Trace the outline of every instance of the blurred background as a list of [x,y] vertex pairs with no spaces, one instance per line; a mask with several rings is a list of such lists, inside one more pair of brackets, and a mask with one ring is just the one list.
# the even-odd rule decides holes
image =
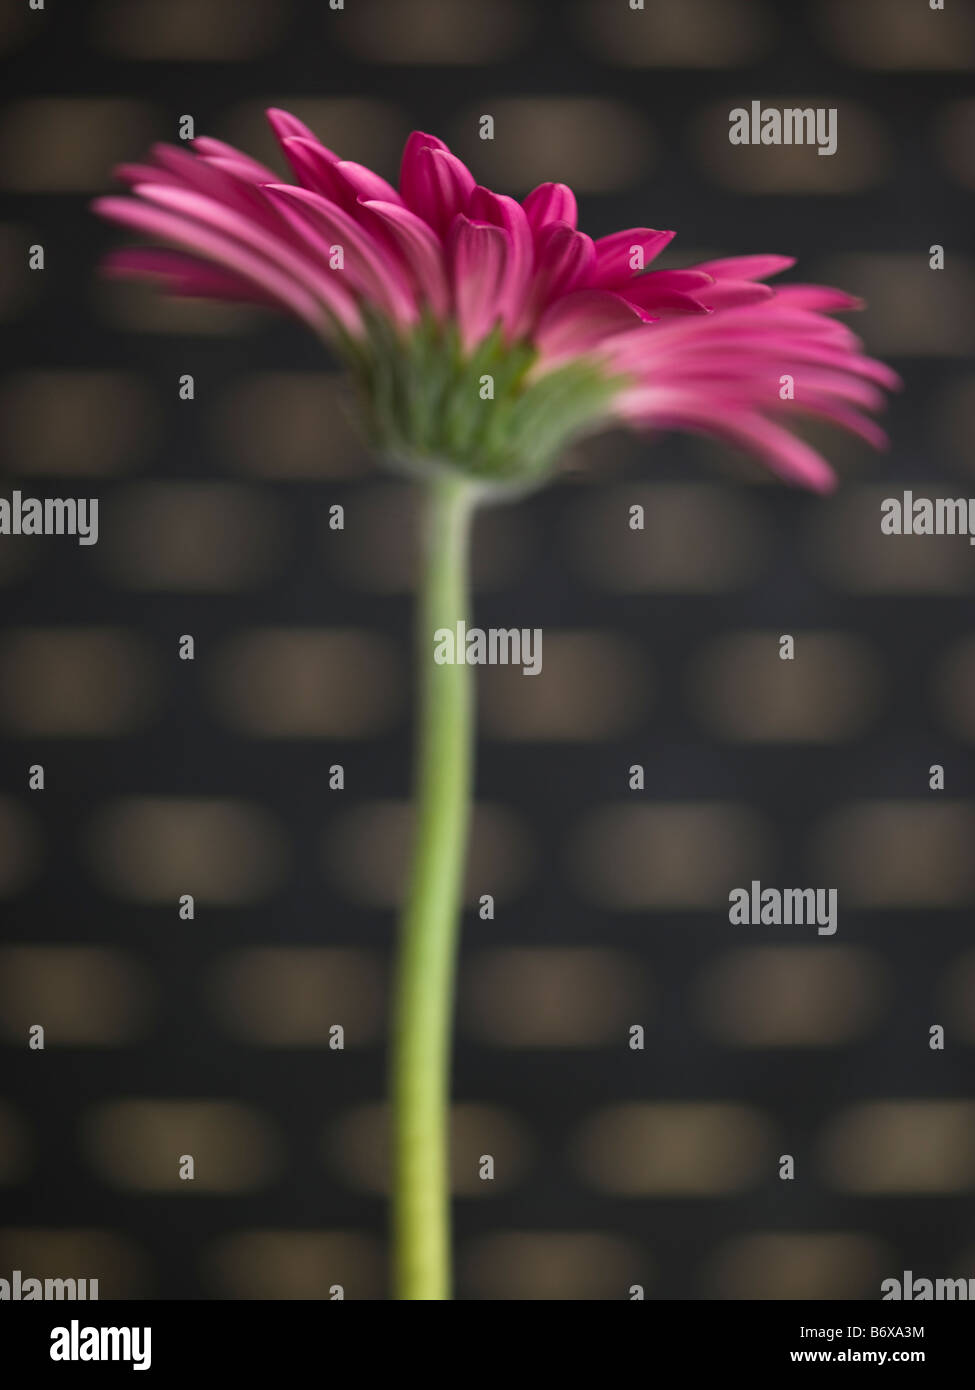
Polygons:
[[[0,390],[3,493],[100,498],[100,541],[0,537],[0,900],[0,1274],[100,1277],[102,1297],[207,1298],[385,1297],[384,1022],[392,929],[409,835],[413,511],[410,490],[375,469],[348,422],[340,379],[301,328],[257,311],[174,301],[96,277],[100,255],[123,238],[86,211],[117,163],[177,137],[180,117],[279,166],[261,111],[280,104],[309,121],[327,145],[394,178],[404,137],[416,126],[445,137],[484,183],[518,195],[547,178],[572,183],[593,236],[635,224],[679,229],[663,265],[755,250],[797,255],[795,278],[835,283],[870,300],[856,329],[907,381],[891,409],[888,457],[832,433],[817,435],[845,482],[828,501],[787,490],[729,452],[692,439],[608,436],[573,452],[556,486],[477,522],[475,622],[544,628],[544,674],[482,669],[477,797],[458,1009],[454,1162],[458,1296],[469,1299],[622,1299],[638,1283],[650,1298],[878,1298],[883,1277],[975,1275],[975,853],[975,557],[963,539],[880,537],[879,500],[907,489],[949,498],[975,492],[975,296],[970,234],[975,172],[975,5],[898,0],[606,0],[346,0],[47,0],[2,0],[5,99],[0,114],[0,307],[12,353]],[[728,925],[728,891],[751,882],[839,888],[839,931]],[[728,110],[751,102],[838,108],[839,151],[729,145]],[[45,766],[45,790],[28,791],[29,765]],[[195,1181],[178,1180],[180,1154],[195,1156]],[[45,270],[27,270],[28,246],[44,246]],[[178,660],[180,635],[195,636],[195,661]],[[31,1025],[46,1027],[45,1051],[27,1049]],[[633,504],[646,507],[646,531],[627,529]],[[796,637],[796,661],[777,659],[784,633]],[[495,1156],[495,1181],[477,1178],[482,1153]],[[495,141],[478,139],[480,115],[495,116]],[[195,376],[195,400],[178,399],[180,375]],[[478,919],[482,893],[496,897],[494,921]],[[345,531],[327,528],[333,504],[346,507]],[[782,1154],[795,1156],[795,1181],[778,1179]],[[182,893],[195,895],[195,920],[178,917]],[[646,791],[629,790],[632,765],[645,767]],[[931,765],[944,765],[945,790],[929,790]]]

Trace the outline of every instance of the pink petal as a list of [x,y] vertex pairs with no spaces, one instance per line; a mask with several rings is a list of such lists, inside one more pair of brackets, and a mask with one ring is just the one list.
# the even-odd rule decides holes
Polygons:
[[[629,333],[613,342],[613,356],[620,369],[639,373],[648,379],[685,381],[707,371],[737,369],[751,375],[761,370],[773,370],[787,350],[790,360],[835,365],[842,370],[846,363],[858,364],[869,363],[868,359],[828,345],[778,342],[766,334],[757,335],[742,332],[732,335],[722,334],[717,319],[686,321],[701,326],[703,331],[691,336],[676,333],[672,321],[655,324],[652,332]],[[685,325],[679,322],[678,331]]]
[[404,171],[401,192],[406,205],[429,224],[438,235],[444,236],[457,213],[466,213],[475,184],[473,176],[463,163],[448,151],[423,145],[416,153],[415,157]]
[[[93,210],[101,216],[185,249],[213,261],[254,284],[302,318],[318,332],[323,326],[322,306],[300,281],[232,237],[180,215],[127,198],[106,197],[94,201]],[[334,302],[326,304],[350,331],[357,331],[362,325],[351,301],[346,306],[337,295]]]
[[231,160],[247,169],[253,181],[257,183],[274,180],[277,176],[273,170],[257,161],[231,145],[211,137],[201,136],[192,141],[193,151],[205,158],[215,157]]
[[187,185],[209,191],[215,188],[222,188],[226,182],[226,177],[215,171],[207,161],[186,149],[160,142],[151,146],[151,153],[159,168],[171,172]]
[[399,181],[399,190],[405,204],[415,211],[414,200],[420,194],[418,162],[421,151],[431,149],[449,152],[447,145],[437,137],[419,131],[415,131],[410,134],[405,144],[401,161]]
[[342,245],[344,254],[344,272],[328,272],[348,275],[351,283],[367,295],[397,323],[407,325],[417,321],[416,304],[409,284],[400,266],[393,264],[381,245],[355,218],[338,206],[310,190],[290,185],[273,184],[265,187],[264,192],[289,219],[296,231],[307,239],[309,245],[328,260],[332,244]]
[[696,294],[699,291],[709,291],[715,282],[713,277],[696,269],[671,269],[651,271],[636,276],[624,286],[627,291],[636,283],[645,282],[663,288]]
[[147,247],[124,247],[111,252],[103,259],[101,270],[109,276],[163,279],[168,291],[179,296],[251,303],[280,308],[277,299],[246,280],[203,260],[179,252]]
[[814,397],[799,404],[800,413],[820,417],[859,437],[876,449],[884,450],[889,444],[888,436],[880,426],[857,411],[828,397]]
[[356,162],[336,160],[316,142],[297,137],[288,137],[284,142],[285,151],[300,184],[328,199],[352,214],[357,215],[359,202],[368,198],[386,202],[401,203],[400,194],[386,181]]
[[[635,272],[648,266],[673,239],[676,233],[672,231],[662,231],[646,228],[633,228],[600,238],[595,241],[595,269],[590,281],[594,287],[619,288],[632,278]],[[642,264],[632,265],[635,247],[642,253]],[[706,269],[701,266],[693,269]]]
[[642,320],[641,312],[616,293],[583,288],[563,297],[543,312],[533,337],[547,368],[567,358],[586,353],[603,346],[607,338],[631,328]]
[[749,305],[724,311],[721,316],[721,326],[729,328],[749,326],[786,341],[793,336],[802,339],[812,339],[847,345],[852,348],[860,346],[860,341],[847,325],[818,313],[780,303],[778,292],[772,300],[755,308]]
[[790,284],[775,288],[775,298],[778,303],[786,306],[829,313],[864,309],[865,301],[840,290],[824,286],[800,284]]
[[657,388],[627,393],[619,399],[618,407],[624,415],[638,423],[658,429],[685,429],[711,435],[757,456],[777,474],[787,480],[820,492],[830,492],[836,485],[835,475],[821,455],[802,440],[756,413],[736,409],[734,401],[707,400],[692,392]]
[[753,452],[775,472],[786,480],[822,493],[833,491],[836,486],[836,476],[827,462],[815,449],[786,430],[757,415],[740,415],[726,422],[722,420],[712,421],[710,426],[703,426],[707,431]]
[[848,370],[832,370],[817,365],[799,362],[784,364],[781,371],[793,376],[795,389],[795,405],[807,400],[831,398],[841,399],[865,409],[876,412],[886,409],[886,396],[878,386],[864,376],[854,375]]
[[[339,162],[336,156],[315,140],[297,136],[285,136],[281,141],[282,148],[295,176],[302,185],[316,192],[339,201],[347,186],[337,181],[334,175],[334,167]],[[278,184],[279,180],[275,175],[269,182]]]
[[719,259],[697,265],[695,269],[704,271],[719,279],[727,278],[749,280],[764,279],[790,268],[795,264],[795,258],[770,254],[763,254]]
[[660,283],[651,274],[636,277],[616,290],[629,302],[657,317],[672,314],[706,314],[710,312],[703,301],[704,291],[700,291],[700,298]]
[[783,292],[762,283],[744,280],[722,279],[716,280],[705,290],[700,291],[700,299],[714,310],[727,309],[756,304],[769,300]]
[[[334,161],[339,157],[322,144],[314,132],[303,122],[292,114],[279,108],[268,108],[264,113],[279,143],[287,156],[285,142],[290,138],[299,138],[304,139],[319,147],[324,154]],[[277,177],[272,174],[271,181]]]
[[813,313],[776,307],[774,299],[766,303],[719,310],[708,323],[706,344],[700,342],[701,322],[689,321],[661,326],[660,346],[666,333],[668,347],[694,339],[703,347],[713,347],[745,337],[752,341],[793,345],[798,342],[818,342],[851,351],[860,347],[860,340],[842,323]]
[[903,383],[899,375],[884,363],[858,353],[845,352],[821,345],[809,344],[794,348],[794,355],[803,362],[818,364],[863,377],[890,391],[902,389]]
[[532,232],[522,206],[512,198],[496,194],[484,187],[476,186],[470,200],[470,216],[472,220],[484,222],[503,228],[509,237],[509,267],[507,279],[506,309],[503,318],[507,329],[514,330],[522,316],[534,266],[534,246]]
[[538,241],[535,286],[540,302],[544,304],[574,288],[589,284],[596,255],[593,242],[588,236],[562,223],[551,223],[544,229]]
[[566,184],[549,182],[541,184],[532,190],[523,201],[522,206],[532,232],[536,235],[552,222],[560,222],[576,228],[578,218],[576,197]]
[[250,166],[237,159],[216,155],[200,156],[202,163],[209,167],[220,171],[231,178],[235,183],[256,194],[257,194],[264,183],[275,180],[278,176],[269,170],[259,178],[255,178]]
[[484,224],[477,224],[459,214],[451,225],[448,246],[456,314],[464,347],[468,350],[488,335],[504,311],[505,284],[510,264],[510,240],[502,229]]
[[[309,258],[282,237],[268,231],[253,220],[203,195],[192,191],[153,185],[139,185],[135,191],[142,197],[237,239],[277,265],[289,275],[319,296],[342,319],[358,325],[359,317],[348,289],[337,275],[317,261]],[[265,195],[272,186],[265,186]]]
[[361,201],[361,206],[374,215],[380,222],[386,235],[391,238],[421,295],[438,318],[445,319],[449,311],[450,297],[441,244],[426,222],[401,205],[372,200]]
[[333,167],[334,174],[341,177],[350,191],[353,203],[357,200],[376,200],[388,203],[401,204],[402,200],[398,191],[387,181],[364,166],[353,161],[339,160]]
[[[179,148],[161,144],[153,147],[153,152],[162,170],[177,179],[177,186],[195,190],[232,208],[263,225],[270,231],[279,231],[278,220],[254,182],[248,177],[241,177],[239,162],[221,158],[204,159]],[[158,178],[154,176],[146,181],[150,184],[169,184],[173,181],[167,177]]]

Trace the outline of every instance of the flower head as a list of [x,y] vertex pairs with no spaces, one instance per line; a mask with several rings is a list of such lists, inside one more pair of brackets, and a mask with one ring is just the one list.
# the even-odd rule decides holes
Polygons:
[[[740,256],[681,269],[651,268],[675,233],[637,227],[594,240],[578,229],[576,199],[563,183],[542,184],[520,202],[478,185],[467,167],[436,137],[415,131],[405,144],[398,190],[367,168],[333,154],[293,115],[273,109],[267,115],[297,182],[285,184],[273,171],[217,139],[197,138],[191,151],[156,145],[150,163],[117,169],[133,196],[99,198],[95,211],[151,238],[156,246],[118,249],[106,261],[110,273],[154,277],[175,294],[259,303],[286,311],[305,322],[345,359],[359,382],[374,441],[386,454],[410,467],[454,467],[488,482],[525,484],[543,475],[568,439],[622,421],[641,428],[689,430],[717,437],[753,453],[784,479],[825,491],[835,480],[827,462],[783,423],[798,415],[819,416],[882,447],[886,437],[870,417],[900,383],[890,368],[863,355],[859,339],[830,315],[862,306],[843,291],[812,285],[769,286],[765,281],[794,263],[781,255]],[[784,376],[795,382],[793,394],[780,389]]]

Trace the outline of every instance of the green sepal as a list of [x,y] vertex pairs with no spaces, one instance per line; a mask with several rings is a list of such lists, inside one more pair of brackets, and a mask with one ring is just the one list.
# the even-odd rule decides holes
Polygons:
[[[398,331],[388,320],[370,315],[366,334],[347,355],[359,388],[371,444],[388,459],[413,471],[453,469],[487,484],[522,487],[539,482],[569,442],[602,423],[610,416],[613,399],[626,380],[591,359],[576,359],[536,379],[530,375],[539,355],[529,342],[508,343],[499,325],[469,353],[463,351],[456,325],[439,323],[427,314],[411,332]],[[493,398],[482,399],[482,383],[487,376],[493,380]]]

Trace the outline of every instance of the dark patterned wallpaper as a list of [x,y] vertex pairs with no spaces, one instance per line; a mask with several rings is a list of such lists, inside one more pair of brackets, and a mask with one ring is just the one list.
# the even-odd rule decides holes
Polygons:
[[[635,224],[678,228],[666,264],[757,250],[798,256],[797,278],[838,284],[870,301],[854,327],[906,380],[889,413],[890,454],[817,433],[844,482],[829,500],[787,490],[727,451],[685,438],[611,435],[573,451],[556,486],[477,520],[475,613],[480,624],[544,628],[544,673],[480,672],[478,773],[454,1075],[457,1286],[461,1298],[621,1299],[638,1283],[650,1298],[879,1298],[880,1280],[905,1270],[975,1274],[975,896],[975,555],[963,538],[882,536],[879,502],[890,495],[967,496],[973,484],[975,294],[970,235],[975,171],[975,5],[956,0],[937,13],[919,0],[654,0],[545,5],[522,0],[206,0],[6,1],[0,7],[5,78],[0,123],[0,306],[9,353],[0,392],[3,493],[100,498],[100,540],[0,536],[0,1045],[0,1269],[99,1276],[103,1297],[208,1298],[385,1297],[384,1055],[387,967],[409,829],[413,519],[410,490],[374,467],[347,420],[342,383],[309,335],[260,311],[173,301],[96,276],[100,255],[122,238],[87,212],[114,164],[178,134],[180,118],[275,162],[261,108],[292,108],[332,147],[393,177],[403,139],[417,126],[445,137],[485,183],[519,195],[544,178],[570,182],[592,235]],[[838,109],[837,153],[729,144],[728,111],[753,100]],[[839,930],[729,924],[728,892],[749,883],[837,888]],[[180,1182],[173,1154],[195,1154],[195,1180]],[[477,138],[482,113],[496,117],[494,142]],[[496,896],[495,920],[479,920],[480,894]],[[476,1176],[483,1152],[497,1161],[493,1183]],[[332,505],[345,506],[346,530],[328,529]],[[626,526],[639,502],[646,530]]]

